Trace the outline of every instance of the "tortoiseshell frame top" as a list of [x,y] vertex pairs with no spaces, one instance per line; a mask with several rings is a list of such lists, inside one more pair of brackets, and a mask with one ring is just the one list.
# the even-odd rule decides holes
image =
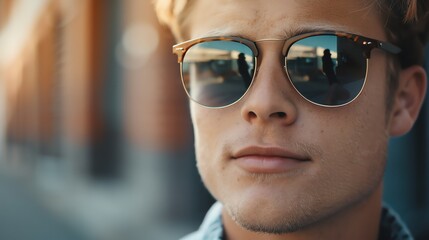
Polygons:
[[375,48],[379,48],[387,52],[394,54],[400,53],[401,49],[398,47],[388,42],[381,41],[374,39],[354,34],[344,32],[332,31],[320,31],[318,32],[313,32],[301,34],[287,39],[265,39],[254,41],[249,40],[244,38],[231,36],[221,36],[207,37],[189,40],[175,45],[173,47],[173,53],[178,56],[178,63],[181,63],[185,54],[189,48],[196,44],[204,42],[217,41],[232,41],[241,43],[249,47],[253,52],[256,58],[258,55],[258,50],[256,44],[257,42],[266,41],[285,41],[282,53],[285,57],[288,50],[292,44],[302,39],[313,36],[324,35],[332,35],[345,38],[350,39],[359,45],[365,48],[368,57],[369,59],[371,50]]

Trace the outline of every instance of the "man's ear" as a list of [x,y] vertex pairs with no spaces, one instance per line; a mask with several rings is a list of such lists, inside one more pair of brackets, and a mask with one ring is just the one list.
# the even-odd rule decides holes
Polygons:
[[392,108],[390,116],[390,121],[389,132],[390,136],[399,136],[404,134],[411,130],[412,127],[417,118],[425,96],[427,79],[425,70],[421,66],[412,66],[405,69],[401,70],[398,81],[398,88],[394,95]]

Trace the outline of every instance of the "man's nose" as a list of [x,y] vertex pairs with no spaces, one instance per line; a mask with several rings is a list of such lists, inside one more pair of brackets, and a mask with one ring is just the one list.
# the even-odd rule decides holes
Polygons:
[[243,103],[241,109],[241,115],[249,123],[254,124],[272,122],[276,122],[282,125],[289,125],[294,123],[297,117],[297,110],[296,106],[292,100],[292,87],[287,77],[280,57],[274,52],[271,55],[269,52],[260,59],[260,65],[251,88],[244,99],[242,99]]

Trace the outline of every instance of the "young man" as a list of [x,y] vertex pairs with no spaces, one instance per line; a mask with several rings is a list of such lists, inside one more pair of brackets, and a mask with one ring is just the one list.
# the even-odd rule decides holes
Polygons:
[[[191,100],[190,104],[196,142],[197,166],[206,187],[218,201],[209,212],[199,230],[184,239],[345,239],[349,240],[412,239],[406,227],[392,211],[382,206],[382,178],[386,163],[387,144],[390,137],[403,135],[411,129],[418,115],[426,90],[426,74],[421,66],[423,50],[427,32],[428,1],[384,0],[375,1],[355,0],[334,1],[330,0],[234,0],[197,0],[177,1],[157,1],[158,16],[170,26],[178,41],[192,40],[174,46],[173,50],[178,56],[181,67],[183,83]],[[252,77],[248,85],[248,74]]]

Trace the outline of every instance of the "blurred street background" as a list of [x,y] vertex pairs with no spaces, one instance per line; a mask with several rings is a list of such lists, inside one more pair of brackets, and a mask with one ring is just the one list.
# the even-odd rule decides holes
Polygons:
[[[196,229],[213,200],[204,188],[196,170],[191,126],[187,99],[181,85],[176,57],[170,53],[174,40],[165,27],[159,25],[148,0],[0,0],[0,239],[13,240],[135,240],[139,239],[158,240],[176,239]],[[385,179],[385,201],[398,211],[408,224],[418,240],[429,239],[429,103],[427,99],[423,111],[413,131],[403,137],[392,140],[390,144],[389,161]]]

